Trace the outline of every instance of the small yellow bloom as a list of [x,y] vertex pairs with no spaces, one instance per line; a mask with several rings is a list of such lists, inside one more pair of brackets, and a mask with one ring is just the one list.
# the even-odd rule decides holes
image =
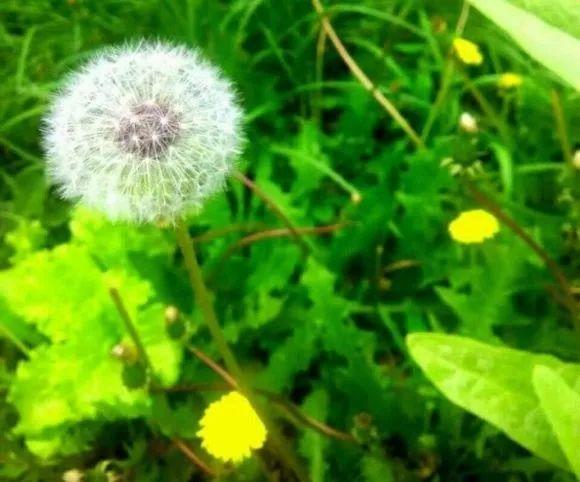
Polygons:
[[514,73],[508,72],[501,75],[498,80],[498,86],[503,89],[509,89],[518,87],[522,84],[523,80],[521,76]]
[[481,209],[477,209],[463,212],[449,224],[448,228],[451,236],[457,242],[466,244],[481,243],[487,239],[493,238],[499,232],[499,223],[495,216]]
[[201,428],[197,434],[202,440],[202,446],[213,456],[225,462],[239,462],[246,458],[251,456],[251,450],[259,449],[264,445],[267,433],[264,425],[246,398],[238,392],[230,392],[208,406],[200,422]]
[[453,41],[453,47],[458,58],[464,63],[468,65],[480,65],[483,61],[483,56],[480,51],[478,46],[474,43],[465,39],[461,38],[455,38]]

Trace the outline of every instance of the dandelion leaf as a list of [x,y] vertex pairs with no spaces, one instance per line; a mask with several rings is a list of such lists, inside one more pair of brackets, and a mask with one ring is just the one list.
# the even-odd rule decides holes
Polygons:
[[515,6],[504,0],[470,0],[471,4],[510,35],[526,52],[547,68],[551,70],[566,82],[576,89],[580,89],[580,63],[576,61],[580,56],[580,40],[550,24],[545,22],[538,17],[523,9]]
[[580,388],[580,365],[566,364],[548,355],[537,355],[522,351],[491,346],[466,338],[450,335],[419,333],[409,335],[407,341],[410,352],[426,375],[449,400],[501,429],[511,438],[539,456],[564,469],[568,469],[569,465],[551,426],[541,407],[532,382],[533,366],[540,364],[558,371],[568,383]]
[[570,386],[556,370],[540,365],[534,368],[533,375],[533,384],[543,410],[576,476],[580,479],[580,376],[577,380],[577,391]]

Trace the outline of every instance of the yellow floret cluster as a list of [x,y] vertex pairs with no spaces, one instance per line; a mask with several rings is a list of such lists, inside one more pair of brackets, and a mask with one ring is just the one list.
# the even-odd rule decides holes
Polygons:
[[480,65],[483,61],[483,56],[480,51],[478,45],[468,40],[461,38],[455,38],[453,41],[453,48],[457,56],[464,64],[471,65]]
[[266,428],[249,402],[242,394],[234,391],[227,394],[208,406],[200,422],[201,429],[197,432],[202,441],[202,445],[209,454],[224,462],[238,463],[244,459],[251,456],[251,451],[259,449],[264,445],[267,434]]
[[522,84],[523,80],[521,76],[515,73],[508,72],[501,75],[498,80],[498,86],[503,89],[509,89],[518,87]]
[[468,244],[481,243],[487,239],[493,238],[499,231],[499,223],[495,216],[481,209],[476,209],[463,212],[449,224],[449,233],[454,240],[460,243]]

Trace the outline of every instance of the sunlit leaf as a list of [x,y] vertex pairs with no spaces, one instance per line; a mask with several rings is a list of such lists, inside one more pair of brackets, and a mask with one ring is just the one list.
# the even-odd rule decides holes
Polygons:
[[555,370],[540,365],[535,367],[533,374],[533,383],[542,408],[555,433],[560,445],[577,477],[580,478],[580,383],[574,391]]
[[556,369],[569,383],[580,383],[580,365],[566,364],[548,355],[537,355],[522,351],[488,345],[466,338],[450,335],[420,333],[409,335],[407,341],[410,352],[427,376],[447,398],[458,405],[480,417],[504,431],[508,436],[533,452],[560,467],[568,469],[569,465],[551,426],[542,410],[532,382],[533,366],[540,364]]
[[514,6],[505,0],[469,0],[471,4],[503,29],[526,51],[534,58],[575,88],[580,90],[580,64],[577,60],[580,56],[580,40],[553,26],[543,21],[539,18],[523,9]]

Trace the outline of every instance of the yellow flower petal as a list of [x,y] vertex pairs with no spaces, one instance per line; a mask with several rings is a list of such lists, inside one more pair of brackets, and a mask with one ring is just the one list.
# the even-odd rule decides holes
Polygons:
[[449,232],[452,238],[457,242],[466,244],[481,243],[487,239],[493,238],[499,231],[499,224],[495,216],[481,209],[477,209],[463,212],[448,225]]
[[456,54],[459,59],[464,63],[470,65],[480,65],[483,61],[483,56],[480,51],[478,46],[474,43],[465,39],[461,38],[455,38],[453,41],[453,47]]
[[498,80],[498,86],[503,89],[515,88],[521,85],[523,81],[522,77],[515,73],[508,72],[501,75]]
[[225,462],[237,463],[251,456],[251,450],[259,449],[264,445],[267,435],[266,428],[246,398],[238,392],[230,392],[208,406],[200,422],[201,428],[197,434],[202,440],[202,445],[212,456]]

